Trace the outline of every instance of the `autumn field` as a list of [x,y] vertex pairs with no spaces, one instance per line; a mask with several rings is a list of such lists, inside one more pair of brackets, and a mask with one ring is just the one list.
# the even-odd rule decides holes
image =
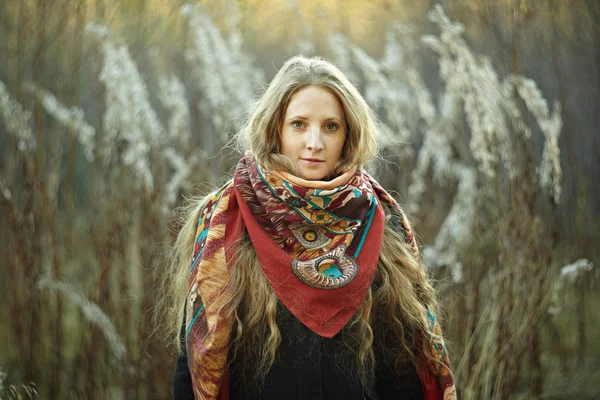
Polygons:
[[241,153],[230,140],[251,110],[252,102],[286,59],[295,54],[323,56],[335,63],[359,89],[378,116],[387,138],[382,159],[368,168],[408,211],[417,232],[424,264],[438,289],[444,328],[460,399],[600,399],[600,78],[600,3],[596,0],[548,1],[521,0],[371,1],[264,0],[201,2],[145,0],[4,0],[0,4],[0,276],[0,399],[169,399],[176,353],[156,305],[163,292],[165,256],[181,223],[173,212],[191,196],[208,192],[226,180]]

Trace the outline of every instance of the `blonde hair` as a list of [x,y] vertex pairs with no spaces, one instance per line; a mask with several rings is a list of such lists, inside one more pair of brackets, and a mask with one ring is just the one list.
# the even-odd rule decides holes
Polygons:
[[255,105],[251,116],[236,137],[240,150],[251,150],[259,164],[268,169],[283,169],[298,175],[296,163],[280,153],[280,137],[283,120],[292,96],[300,89],[307,86],[318,86],[331,91],[341,102],[346,120],[347,136],[341,158],[334,168],[334,175],[353,168],[361,168],[378,155],[382,132],[378,129],[375,116],[358,90],[339,69],[329,62],[319,57],[308,58],[303,56],[295,56],[288,60],[276,74],[264,93]]
[[[425,345],[424,338],[437,335],[431,331],[427,316],[427,307],[434,313],[437,305],[433,288],[428,281],[427,274],[413,254],[404,237],[386,223],[384,237],[373,285],[362,305],[343,332],[356,354],[356,374],[366,389],[372,384],[375,361],[375,348],[383,349],[394,357],[397,367],[402,360],[416,360],[416,353],[422,352],[427,358],[432,359],[429,348]],[[319,58],[294,57],[285,63],[256,105],[254,113],[237,138],[240,144],[246,143],[260,164],[269,169],[278,167],[295,173],[293,162],[279,154],[279,131],[286,108],[294,92],[307,85],[315,85],[327,88],[337,95],[343,105],[348,127],[346,147],[353,151],[344,151],[337,172],[362,167],[378,155],[379,135],[374,116],[358,91],[335,66]],[[232,363],[242,366],[245,382],[259,385],[266,376],[275,360],[281,337],[276,318],[278,300],[263,272],[255,251],[248,237],[244,236],[240,240],[230,278],[228,309],[233,310],[234,330],[230,346]],[[198,215],[207,198],[194,198],[179,210],[181,229],[169,255],[170,261],[163,280],[169,284],[159,298],[162,320],[167,322],[176,343],[180,346],[179,333],[182,325],[187,282],[187,272],[191,258]],[[394,218],[394,213],[386,209],[386,219]],[[392,343],[384,342],[391,335]]]

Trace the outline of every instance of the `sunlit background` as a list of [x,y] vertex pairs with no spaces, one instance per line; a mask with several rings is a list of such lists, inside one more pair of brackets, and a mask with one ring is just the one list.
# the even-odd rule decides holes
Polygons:
[[413,219],[426,264],[440,294],[445,330],[461,399],[596,399],[600,397],[600,296],[599,283],[600,241],[600,4],[599,0],[543,1],[530,0],[362,1],[203,1],[192,4],[177,0],[0,0],[0,275],[0,398],[81,399],[169,399],[176,352],[153,319],[165,250],[178,228],[171,212],[188,196],[205,192],[224,180],[238,157],[231,147],[223,149],[246,115],[251,103],[285,60],[295,54],[322,55],[340,67],[362,92],[391,138],[385,149],[385,161],[371,167],[381,183],[395,194]]

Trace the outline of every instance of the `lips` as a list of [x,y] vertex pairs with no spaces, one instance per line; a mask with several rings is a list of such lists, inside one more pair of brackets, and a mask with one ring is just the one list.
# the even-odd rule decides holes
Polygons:
[[302,160],[310,162],[323,162],[325,161],[320,159],[314,158],[302,158]]
[[321,166],[324,162],[325,161],[320,159],[314,158],[302,158],[301,160],[301,164],[308,168],[317,168]]

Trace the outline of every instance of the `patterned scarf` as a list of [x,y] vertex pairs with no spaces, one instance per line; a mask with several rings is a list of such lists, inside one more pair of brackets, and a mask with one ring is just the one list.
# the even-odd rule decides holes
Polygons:
[[[362,304],[372,283],[382,242],[385,219],[382,202],[400,216],[407,242],[418,259],[418,249],[408,220],[394,199],[365,171],[349,171],[331,181],[307,181],[281,171],[265,171],[256,163],[252,154],[248,153],[239,161],[233,180],[214,193],[200,212],[189,278],[189,291],[186,307],[186,340],[189,367],[196,399],[228,399],[228,377],[226,364],[232,325],[232,310],[227,307],[230,271],[237,241],[246,229],[255,249],[264,273],[281,303],[307,327],[321,336],[331,338],[343,328]],[[427,338],[427,343],[436,361],[417,361],[417,371],[422,382],[426,400],[456,399],[453,380],[445,347],[440,338]],[[433,315],[428,312],[432,330],[441,338],[441,332]]]

